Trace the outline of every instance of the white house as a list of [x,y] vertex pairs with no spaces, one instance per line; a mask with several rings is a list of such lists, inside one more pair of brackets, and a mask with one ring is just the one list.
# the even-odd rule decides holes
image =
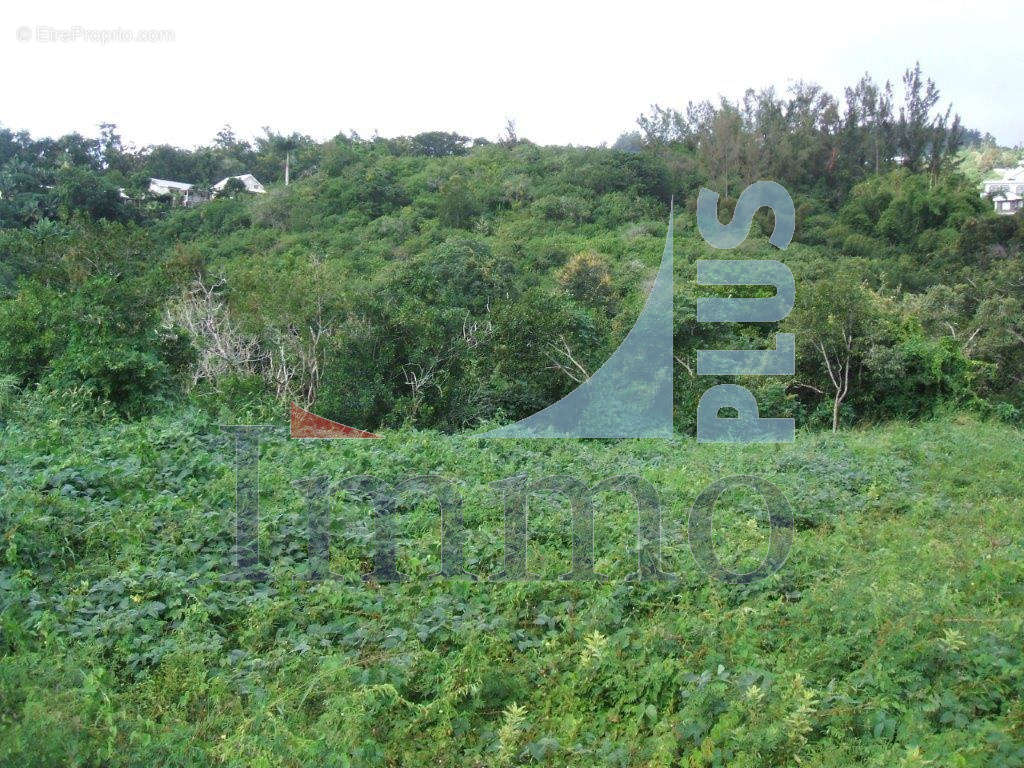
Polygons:
[[1010,215],[1024,209],[1024,198],[1020,195],[1012,193],[1005,193],[992,197],[996,213]]
[[223,191],[231,179],[237,179],[243,186],[247,192],[258,194],[262,194],[266,193],[264,186],[251,174],[243,174],[241,175],[227,177],[214,184],[212,188],[215,194]]
[[[150,178],[149,193],[156,196],[169,196],[183,205],[190,206],[206,202],[210,199],[210,193],[204,188],[199,188],[195,184],[155,178]],[[251,174],[244,174],[224,178],[211,187],[213,196],[222,192],[232,179],[237,179],[247,192],[258,194],[266,194],[264,186]]]
[[1024,163],[1015,168],[998,168],[993,171],[998,174],[997,178],[983,181],[981,196],[986,197],[991,196],[996,213],[1010,215],[1024,208]]
[[150,178],[150,183],[148,189],[149,193],[158,196],[169,195],[180,200],[181,204],[188,206],[195,205],[208,200],[208,196],[196,188],[194,184],[154,178]]
[[148,190],[151,194],[158,195],[167,195],[176,193],[183,194],[193,188],[194,184],[173,181],[154,178],[150,178],[150,182]]

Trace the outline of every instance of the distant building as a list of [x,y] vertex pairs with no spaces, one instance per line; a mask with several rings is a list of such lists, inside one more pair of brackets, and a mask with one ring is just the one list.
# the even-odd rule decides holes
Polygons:
[[995,213],[1010,215],[1024,208],[1024,163],[1015,168],[998,168],[993,170],[999,177],[982,182],[981,197],[991,197],[993,202]]
[[1024,209],[1024,197],[1013,193],[998,194],[992,198],[997,213],[1010,215]]
[[213,185],[212,189],[215,194],[221,193],[232,179],[237,179],[243,186],[247,192],[257,194],[265,194],[266,191],[263,185],[251,174],[243,174],[241,175],[227,177]]
[[154,178],[150,178],[150,182],[148,190],[151,194],[158,195],[169,195],[175,192],[182,193],[189,190],[194,186],[193,184],[173,181]]
[[192,206],[209,201],[211,197],[223,192],[232,179],[236,179],[248,193],[265,194],[267,189],[250,173],[225,178],[215,184],[209,191],[194,184],[155,178],[151,178],[148,190],[151,195],[161,197],[170,196],[174,202],[187,206]]
[[194,184],[154,178],[150,178],[150,183],[148,189],[149,193],[158,196],[170,196],[181,204],[187,206],[197,205],[208,200],[209,196],[197,188]]

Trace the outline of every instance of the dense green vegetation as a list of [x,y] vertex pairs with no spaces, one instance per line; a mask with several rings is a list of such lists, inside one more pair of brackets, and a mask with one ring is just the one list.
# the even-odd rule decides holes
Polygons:
[[[865,77],[840,99],[803,82],[786,95],[750,91],[742,102],[655,108],[611,147],[542,147],[516,136],[513,124],[494,142],[441,132],[394,138],[265,136],[250,144],[224,128],[210,147],[128,147],[109,124],[98,138],[41,139],[0,130],[0,766],[173,766],[562,766],[1024,766],[1023,552],[1024,216],[996,216],[976,185],[994,167],[1015,164],[1023,155],[964,128],[917,68],[907,71],[900,94]],[[478,441],[470,433],[532,414],[565,394],[602,365],[634,323],[659,263],[671,199],[675,201],[675,438],[661,441]],[[432,502],[403,505],[398,516],[400,569],[414,578],[404,584],[361,583],[372,566],[372,528],[366,507],[336,499],[331,582],[309,582],[302,477],[441,473],[461,485],[468,528],[467,565],[478,581],[428,579],[439,568],[438,510]],[[566,509],[539,501],[530,514],[532,582],[495,583],[503,554],[501,498],[489,484],[520,472],[534,478],[569,473],[589,485],[612,475],[639,473],[661,493],[668,582],[633,582],[636,510],[621,493],[604,496],[597,508],[597,569],[609,582],[562,582],[572,544]],[[780,487],[796,513],[796,539],[785,567],[749,586],[720,584],[697,569],[685,541],[687,510],[708,483],[732,474],[758,474]],[[797,374],[738,380],[756,394],[762,415],[798,419],[794,445],[698,446],[692,439],[698,397],[717,380],[693,375],[696,349],[772,348],[777,330],[797,334]],[[235,480],[230,443],[217,424],[284,423],[289,401],[355,427],[381,431],[383,441],[267,442],[260,468],[267,584],[232,580]],[[796,275],[797,307],[781,324],[697,324],[697,259],[781,258]],[[774,222],[763,210],[742,247],[714,252],[695,230],[695,199],[701,185],[717,190],[725,221],[745,185],[763,177],[782,182],[797,204],[796,238],[784,253],[766,242]],[[714,539],[719,557],[743,571],[762,559],[768,527],[759,501],[735,492],[717,505]],[[150,176],[209,185],[251,171],[269,190],[252,196],[234,186],[212,201],[190,208],[144,194]]]
[[[538,147],[508,131],[498,143],[437,132],[399,140],[340,136],[326,143],[271,134],[250,146],[225,129],[211,147],[188,151],[164,147],[126,149],[111,125],[96,139],[33,140],[22,134],[0,133],[0,372],[17,377],[18,385],[81,391],[131,417],[187,398],[227,414],[278,414],[291,399],[338,420],[371,430],[409,424],[452,431],[529,415],[567,392],[605,360],[634,322],[657,264],[671,196],[676,200],[676,419],[679,430],[692,433],[696,398],[713,382],[692,376],[695,349],[771,347],[775,327],[695,323],[695,260],[716,255],[696,233],[692,211],[701,184],[721,192],[724,220],[745,184],[766,176],[784,183],[797,202],[797,237],[783,256],[797,277],[798,311],[782,325],[801,339],[796,377],[750,379],[765,412],[818,426],[884,420],[896,416],[926,416],[948,402],[1015,419],[1024,401],[1022,217],[998,217],[977,193],[974,179],[1012,155],[983,143],[965,153],[959,120],[938,109],[939,93],[915,68],[906,74],[902,106],[867,77],[848,91],[843,105],[816,86],[800,84],[788,98],[752,91],[742,104],[691,105],[685,115],[658,107],[640,122],[644,132],[621,138],[617,149]],[[150,174],[208,183],[226,172],[256,171],[271,187],[266,196],[228,195],[190,209],[146,198],[121,199],[117,187],[135,191]],[[779,256],[764,238],[773,224],[763,211],[750,240],[729,257]],[[828,368],[851,369],[850,391],[837,399]],[[278,184],[287,157],[295,183]]]
[[[962,418],[820,436],[802,434],[794,446],[698,446],[688,438],[640,441],[483,441],[404,430],[384,440],[312,444],[277,439],[266,444],[261,469],[265,553],[272,575],[264,586],[229,581],[235,477],[229,443],[199,411],[102,425],[36,397],[9,403],[0,455],[0,504],[4,537],[0,654],[0,763],[14,766],[136,766],[635,765],[1019,766],[1024,764],[1024,604],[1020,510],[1024,501],[1024,449],[1019,430]],[[543,503],[531,515],[530,563],[543,581],[494,583],[503,552],[501,498],[486,485],[517,471],[572,474],[589,483],[623,472],[638,472],[658,487],[664,506],[664,567],[680,576],[676,582],[627,582],[635,515],[624,495],[609,495],[597,506],[596,569],[614,579],[603,583],[557,581],[570,562],[567,510]],[[403,584],[362,584],[358,576],[373,567],[369,510],[356,504],[337,507],[331,567],[338,581],[306,582],[304,502],[293,481],[318,472],[337,478],[364,471],[394,480],[405,473],[441,473],[461,482],[469,534],[465,559],[478,581],[429,579],[439,568],[438,513],[432,502],[404,508],[399,517],[399,568],[413,579]],[[766,581],[739,587],[712,581],[695,566],[684,539],[688,506],[709,481],[734,473],[758,473],[779,486],[795,506],[798,528],[787,565]],[[714,534],[718,556],[744,570],[765,551],[765,527],[752,500],[738,494],[719,503]]]

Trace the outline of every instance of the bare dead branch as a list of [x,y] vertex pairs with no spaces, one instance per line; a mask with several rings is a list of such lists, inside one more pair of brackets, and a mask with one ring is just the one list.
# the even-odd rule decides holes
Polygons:
[[692,366],[687,362],[683,359],[678,356],[673,355],[673,359],[681,366],[685,369],[691,378],[694,377],[694,370]]

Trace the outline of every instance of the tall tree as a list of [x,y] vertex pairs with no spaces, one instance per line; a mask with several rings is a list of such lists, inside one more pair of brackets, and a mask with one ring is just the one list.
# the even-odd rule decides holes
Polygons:
[[847,118],[856,125],[859,145],[858,151],[862,158],[873,167],[875,173],[880,173],[882,161],[890,159],[893,132],[892,91],[891,83],[887,81],[882,87],[878,86],[869,75],[865,74],[854,87],[846,89]]
[[923,77],[919,62],[914,67],[905,71],[902,79],[904,90],[904,103],[901,108],[897,130],[898,147],[903,158],[903,163],[912,170],[918,170],[931,144],[934,134],[931,112],[939,100],[940,94],[933,80]]

